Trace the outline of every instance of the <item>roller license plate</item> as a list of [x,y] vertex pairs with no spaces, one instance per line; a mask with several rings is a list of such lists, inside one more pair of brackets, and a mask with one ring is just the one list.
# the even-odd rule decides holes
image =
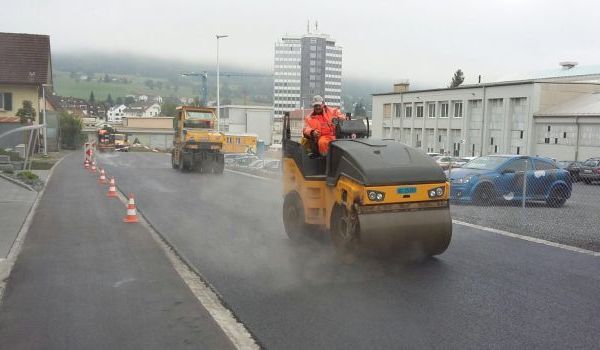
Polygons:
[[397,189],[397,193],[400,194],[411,194],[416,193],[417,190],[416,187],[398,187]]

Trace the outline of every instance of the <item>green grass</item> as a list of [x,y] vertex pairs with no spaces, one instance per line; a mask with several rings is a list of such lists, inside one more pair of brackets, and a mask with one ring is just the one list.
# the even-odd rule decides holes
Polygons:
[[[88,99],[92,90],[97,101],[102,101],[106,100],[109,92],[114,100],[118,97],[123,97],[127,95],[137,95],[141,94],[152,95],[158,95],[163,97],[172,96],[193,96],[191,87],[180,87],[177,93],[173,89],[159,88],[150,89],[143,83],[150,78],[156,82],[160,80],[153,78],[110,74],[111,77],[119,78],[126,77],[130,82],[126,84],[114,82],[98,82],[97,80],[87,81],[81,81],[71,78],[69,72],[53,71],[54,89],[57,95],[64,96],[70,96],[84,99]],[[103,76],[103,74],[96,74],[96,78]],[[165,84],[166,80],[161,80]]]
[[[198,97],[198,85],[194,91],[191,85],[180,85],[177,92],[172,88],[168,90],[165,86],[168,80],[131,75],[123,75],[108,73],[111,78],[127,78],[129,83],[106,82],[97,81],[99,77],[104,77],[104,73],[96,73],[93,81],[80,81],[71,77],[69,72],[53,70],[54,90],[58,96],[70,96],[84,99],[88,99],[92,90],[97,101],[106,101],[109,92],[114,102],[119,97],[144,94],[149,95],[158,95],[164,98],[169,96],[182,97]],[[270,99],[272,92],[272,80],[254,79],[246,77],[223,77],[221,81],[221,97],[222,101],[227,98],[231,99],[233,104],[244,104],[271,105],[271,101],[264,101],[264,96]],[[150,89],[144,84],[148,79],[163,82],[163,89]],[[209,100],[215,100],[215,86],[212,80],[208,83]],[[258,100],[254,94],[263,95],[263,100]],[[193,83],[197,85],[198,81]]]

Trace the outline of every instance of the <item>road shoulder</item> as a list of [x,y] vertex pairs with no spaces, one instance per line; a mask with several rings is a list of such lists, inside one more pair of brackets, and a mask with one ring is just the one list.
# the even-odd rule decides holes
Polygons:
[[106,198],[106,188],[97,184],[97,177],[82,169],[76,157],[69,156],[56,168],[40,201],[21,251],[9,278],[0,310],[0,341],[12,348],[79,349],[137,348],[152,349],[204,348],[219,349],[235,348],[232,343],[181,279],[144,225],[122,223],[124,209],[121,201]]

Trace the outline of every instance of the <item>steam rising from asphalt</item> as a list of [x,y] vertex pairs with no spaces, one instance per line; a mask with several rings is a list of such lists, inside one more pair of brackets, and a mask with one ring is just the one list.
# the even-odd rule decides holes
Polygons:
[[[326,233],[318,232],[301,244],[294,243],[286,236],[282,220],[282,188],[280,180],[262,180],[229,173],[218,175],[179,172],[170,168],[169,155],[152,153],[130,154],[111,153],[99,155],[100,162],[117,176],[119,185],[128,193],[141,187],[145,190],[136,192],[137,204],[148,220],[176,247],[178,251],[202,270],[209,271],[206,277],[212,281],[210,274],[217,274],[225,278],[252,284],[255,289],[273,292],[291,290],[309,285],[318,286],[349,283],[363,283],[402,271],[408,267],[404,262],[361,257],[350,263],[343,262],[337,257]],[[411,255],[404,257],[409,261],[419,260],[422,256],[422,249],[414,248]]]

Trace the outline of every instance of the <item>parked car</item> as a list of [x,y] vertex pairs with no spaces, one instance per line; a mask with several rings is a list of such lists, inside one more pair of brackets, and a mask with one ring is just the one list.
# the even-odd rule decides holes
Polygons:
[[281,160],[277,159],[263,159],[265,160],[258,159],[247,166],[250,168],[256,169],[275,170],[279,170],[281,166]]
[[580,181],[579,172],[580,174],[581,164],[583,163],[576,161],[557,161],[556,163],[559,168],[567,170],[571,174],[571,178],[573,182],[577,182]]
[[[545,201],[549,205],[555,207],[561,207],[571,195],[572,186],[569,172],[560,168],[552,161],[546,158],[509,155],[504,156],[498,155],[491,155],[477,158],[450,173],[451,191],[450,196],[451,200],[461,202],[472,202],[482,204],[489,204],[499,199],[510,201]],[[527,178],[526,187],[524,185],[525,173]],[[523,194],[524,187],[527,193]]]
[[235,164],[236,160],[248,156],[248,154],[242,153],[229,153],[224,155],[224,161],[226,165],[231,165]]
[[234,161],[234,165],[245,167],[249,166],[251,163],[259,159],[257,156],[251,155],[245,155],[247,156],[236,158]]
[[425,153],[429,156],[433,157],[442,156],[442,154],[433,152],[427,152],[429,153]]
[[443,169],[446,170],[450,168],[450,167],[455,168],[460,167],[468,162],[468,161],[458,157],[444,156],[437,156],[433,158],[439,166]]
[[581,180],[585,182],[586,184],[590,184],[595,181],[600,181],[600,158],[591,158],[582,163],[580,169],[579,176]]

